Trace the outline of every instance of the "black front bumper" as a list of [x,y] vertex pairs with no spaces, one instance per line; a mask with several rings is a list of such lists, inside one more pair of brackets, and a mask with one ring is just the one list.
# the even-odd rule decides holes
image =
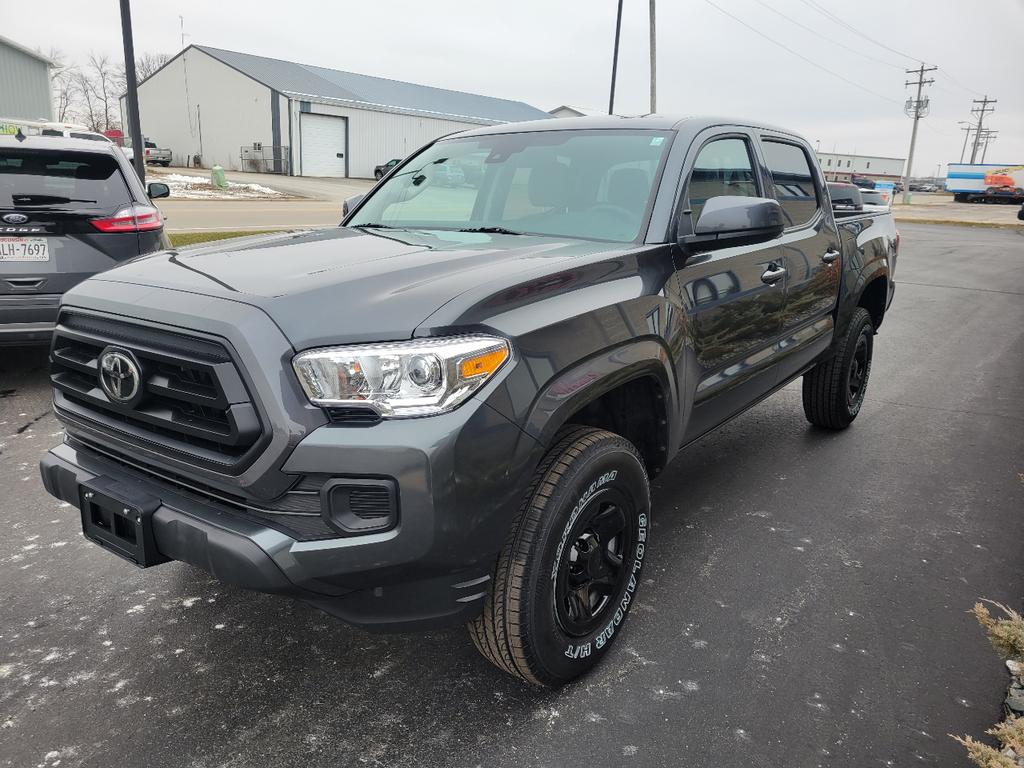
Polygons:
[[[192,564],[226,583],[253,590],[290,596],[311,604],[347,622],[366,629],[382,631],[420,630],[463,623],[479,613],[489,574],[481,569],[460,569],[446,573],[424,575],[417,563],[402,564],[377,560],[373,569],[359,566],[357,582],[373,584],[375,572],[382,582],[373,587],[347,588],[337,583],[345,575],[337,572],[338,557],[362,544],[379,544],[398,535],[397,530],[361,537],[362,542],[344,538],[301,543],[277,530],[210,505],[200,504],[193,498],[150,480],[91,450],[64,443],[45,454],[39,468],[46,491],[76,507],[82,507],[82,486],[95,487],[111,480],[160,500],[152,514],[152,530],[158,552],[167,558]],[[416,576],[413,580],[394,582],[396,568]],[[329,562],[332,572],[317,572]]]

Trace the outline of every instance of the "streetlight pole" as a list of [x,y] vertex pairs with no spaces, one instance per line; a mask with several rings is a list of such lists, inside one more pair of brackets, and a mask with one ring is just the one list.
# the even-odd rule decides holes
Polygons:
[[623,0],[618,0],[618,4],[615,33],[613,55],[608,114],[610,115],[614,114],[614,105],[618,57],[619,49],[621,26],[623,6]]
[[652,114],[657,112],[656,62],[656,0],[649,0],[649,33],[650,39],[649,43],[650,63],[650,103],[649,110]]
[[120,0],[120,9],[125,63],[126,85],[127,92],[126,97],[129,128],[129,133],[132,137],[133,159],[133,164],[140,180],[145,181],[144,149],[144,140],[141,130],[138,100],[136,72],[130,6],[129,0]]

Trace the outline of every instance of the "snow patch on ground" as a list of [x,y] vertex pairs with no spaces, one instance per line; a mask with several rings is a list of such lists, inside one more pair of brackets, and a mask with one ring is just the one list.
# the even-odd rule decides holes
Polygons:
[[171,199],[272,199],[282,197],[282,193],[266,186],[253,183],[241,183],[228,181],[226,189],[214,187],[208,177],[172,173],[153,176],[169,186]]

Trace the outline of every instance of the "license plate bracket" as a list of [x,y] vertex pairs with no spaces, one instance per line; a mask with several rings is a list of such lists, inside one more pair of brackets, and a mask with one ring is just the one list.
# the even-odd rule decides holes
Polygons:
[[153,516],[161,504],[160,500],[137,487],[101,476],[79,486],[81,517],[84,535],[92,541],[143,569],[169,561],[157,548],[154,533]]

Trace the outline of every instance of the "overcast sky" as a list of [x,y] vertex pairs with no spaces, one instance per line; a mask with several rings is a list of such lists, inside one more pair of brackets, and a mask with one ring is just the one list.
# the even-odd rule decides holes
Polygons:
[[[921,122],[914,175],[934,174],[937,163],[958,162],[964,136],[957,121],[970,119],[971,100],[986,94],[999,100],[986,126],[1001,131],[988,153],[988,162],[1024,163],[1024,69],[1020,64],[1024,0],[995,0],[986,3],[943,0],[658,0],[658,111],[664,113],[728,115],[775,123],[801,132],[823,150],[906,157],[912,124],[903,114],[905,68],[915,66],[915,56],[940,67],[930,88],[931,115]],[[412,0],[245,2],[230,0],[136,0],[133,6],[136,52],[173,53],[180,51],[179,14],[183,16],[186,41],[265,56],[525,101],[548,111],[561,104],[607,107],[616,0]],[[60,49],[69,60],[82,60],[92,51],[122,55],[117,0],[47,2],[43,24],[39,9],[16,13],[11,5],[3,12],[3,34],[34,49]],[[616,112],[632,114],[648,111],[648,0],[625,0]],[[817,5],[890,49],[877,46],[816,9]]]

